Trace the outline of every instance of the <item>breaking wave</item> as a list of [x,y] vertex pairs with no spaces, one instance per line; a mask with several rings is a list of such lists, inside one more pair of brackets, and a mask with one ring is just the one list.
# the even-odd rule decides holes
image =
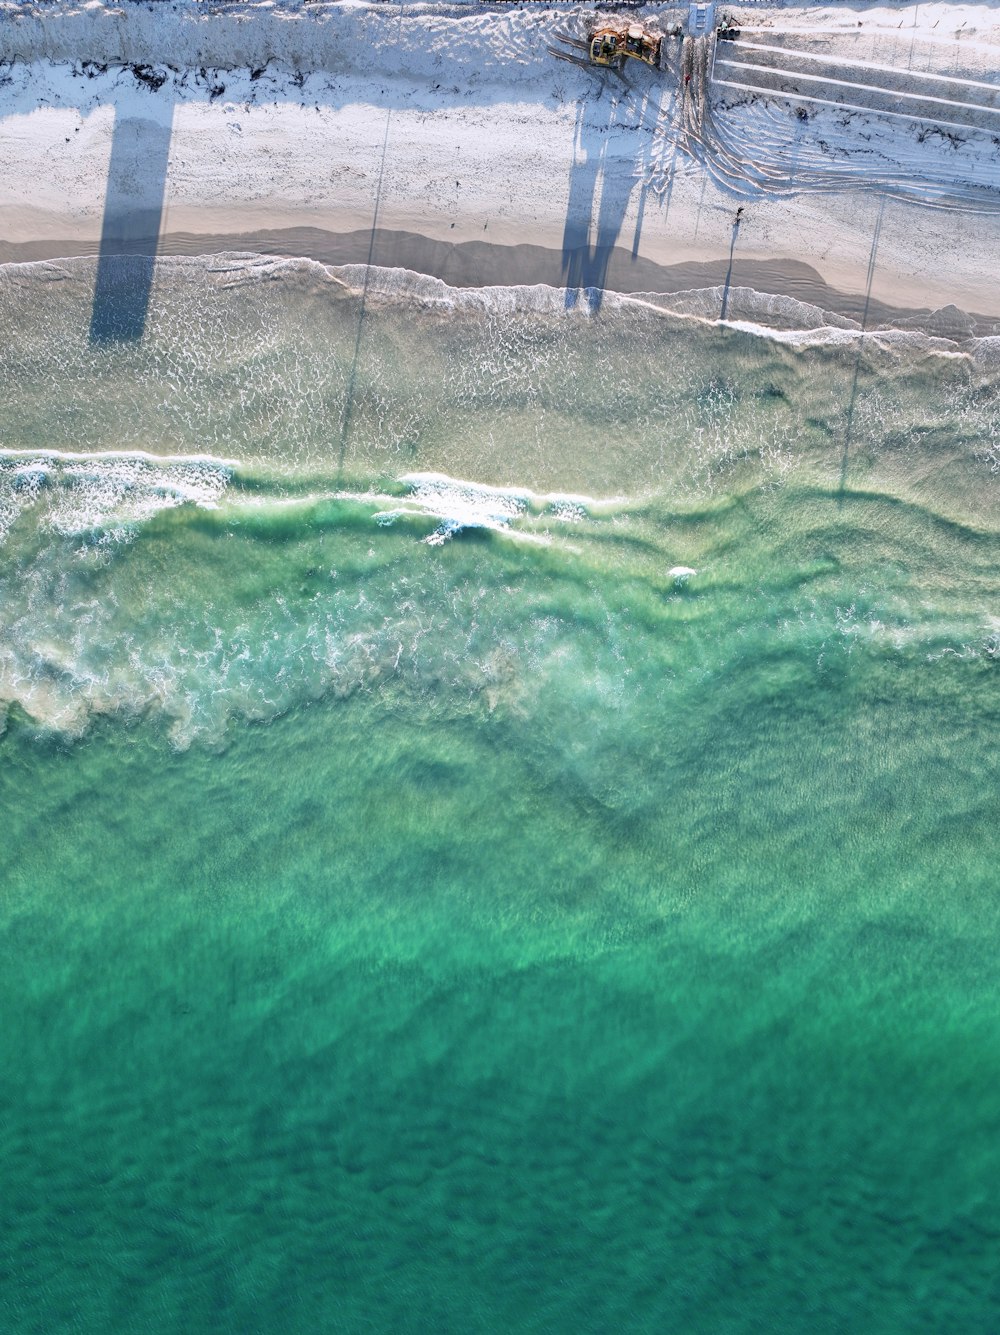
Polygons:
[[171,458],[133,453],[77,455],[40,450],[24,452],[0,451],[0,543],[7,537],[14,523],[30,509],[37,527],[65,537],[78,537],[96,545],[129,541],[139,526],[159,512],[188,503],[206,508],[215,506],[225,492],[235,464],[208,458]]
[[[749,673],[783,655],[822,671],[853,654],[989,662],[996,658],[996,621],[984,618],[980,601],[945,587],[914,616],[905,573],[880,591],[831,570],[829,589],[817,592],[816,575],[764,565],[736,552],[727,509],[675,514],[654,499],[606,499],[489,485],[436,473],[403,474],[388,491],[315,487],[295,494],[218,458],[63,457],[40,452],[0,458],[5,538],[0,548],[0,712],[14,707],[36,726],[68,738],[80,737],[97,717],[157,720],[176,746],[222,742],[234,721],[268,721],[309,701],[377,691],[393,706],[416,710],[586,717],[603,720],[683,689],[701,690],[706,676]],[[815,503],[789,497],[786,509],[758,530],[775,542],[798,505]],[[483,541],[453,541],[470,529]]]
[[402,503],[391,509],[378,512],[374,520],[383,527],[407,517],[439,519],[439,525],[423,540],[430,545],[439,545],[465,530],[479,529],[519,536],[523,539],[540,542],[548,541],[548,533],[514,528],[516,520],[535,518],[565,524],[580,523],[589,515],[621,502],[611,500],[600,502],[588,497],[556,494],[544,496],[522,488],[502,488],[453,479],[438,473],[416,473],[402,476],[401,481],[410,490]]
[[[401,552],[412,549],[413,533],[386,534],[385,495],[328,488],[287,496],[267,480],[238,474],[234,463],[205,457],[162,459],[139,455],[85,456],[41,451],[0,456],[0,713],[16,705],[33,723],[68,738],[80,737],[95,717],[160,718],[177,747],[197,739],[220,742],[233,719],[267,721],[310,699],[377,689],[390,682],[403,695],[471,700],[491,709],[517,694],[520,674],[555,635],[555,624],[519,617],[517,594],[496,595],[472,572],[438,565],[408,570]],[[529,489],[497,489],[430,474],[399,479],[399,509],[422,528],[439,521],[442,537],[466,525],[492,526],[490,516],[560,525],[585,518],[585,497],[536,497]],[[178,520],[165,528],[154,521],[170,511]]]

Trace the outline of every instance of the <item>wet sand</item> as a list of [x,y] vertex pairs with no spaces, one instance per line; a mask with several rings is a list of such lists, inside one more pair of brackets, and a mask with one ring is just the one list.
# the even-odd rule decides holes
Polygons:
[[[170,232],[147,244],[160,255],[188,256],[237,252],[289,258],[304,257],[331,266],[371,263],[385,268],[402,268],[441,279],[454,287],[534,285],[567,286],[567,257],[561,250],[536,244],[502,245],[480,241],[447,242],[407,231],[384,229],[338,232],[315,227],[294,226],[247,232],[214,233]],[[957,308],[910,307],[868,297],[864,291],[841,290],[827,282],[813,266],[789,256],[763,260],[741,258],[662,264],[615,246],[608,259],[606,290],[628,294],[675,294],[712,289],[750,289],[767,296],[789,297],[871,330],[885,327],[920,328],[946,338],[981,336],[997,333],[1000,323],[988,315],[968,313]],[[0,238],[0,263],[25,263],[100,254],[100,242],[95,238],[13,242]]]

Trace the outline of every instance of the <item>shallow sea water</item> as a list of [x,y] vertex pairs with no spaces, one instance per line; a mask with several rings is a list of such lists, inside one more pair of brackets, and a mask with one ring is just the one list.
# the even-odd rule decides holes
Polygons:
[[52,274],[1,271],[0,691],[9,708],[0,750],[0,1157],[0,1301],[9,1330],[987,1331],[996,1327],[1000,1092],[995,715],[1000,632],[995,457],[1000,388],[991,344],[955,350],[916,339],[780,341],[609,300],[594,317],[542,292],[463,297],[384,274],[369,283],[362,323],[357,276],[286,265],[163,264],[142,344],[89,347],[86,264]]

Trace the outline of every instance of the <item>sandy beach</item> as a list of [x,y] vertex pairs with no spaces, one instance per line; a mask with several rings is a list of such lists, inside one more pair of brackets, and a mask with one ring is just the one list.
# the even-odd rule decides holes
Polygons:
[[[702,41],[706,68],[696,97],[682,73],[686,38],[667,37],[662,70],[639,68],[622,80],[556,60],[547,48],[588,26],[582,11],[325,5],[291,8],[179,4],[122,10],[92,0],[85,6],[6,7],[0,27],[0,173],[0,262],[52,259],[114,248],[185,254],[239,250],[411,268],[460,285],[535,283],[636,292],[728,287],[788,296],[867,326],[956,306],[931,323],[936,332],[988,333],[1000,315],[1000,284],[992,263],[1000,236],[996,136],[990,133],[1000,82],[993,70],[1000,35],[991,6],[727,9],[741,42]],[[756,40],[760,51],[803,53],[807,71],[791,94],[744,44]],[[892,93],[892,107],[914,105],[913,115],[882,106],[873,79],[909,68],[907,92]],[[644,21],[666,33],[691,24],[687,9],[645,8]],[[746,65],[735,77],[730,47]]]

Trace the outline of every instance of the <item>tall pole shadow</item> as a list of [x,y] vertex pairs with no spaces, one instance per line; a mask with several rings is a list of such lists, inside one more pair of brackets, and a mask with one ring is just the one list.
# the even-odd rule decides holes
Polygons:
[[162,218],[173,120],[173,104],[153,107],[148,116],[125,115],[116,108],[106,197],[89,335],[91,344],[103,345],[139,341],[145,329]]
[[723,322],[727,319],[729,298],[734,260],[735,247],[739,232],[742,208],[737,213],[732,229],[730,249],[727,272],[725,278],[722,299],[720,318]]
[[[357,382],[368,297],[378,233],[379,216],[387,163],[393,109],[391,104],[387,109],[373,210],[365,272],[359,306],[355,340],[342,413],[337,475],[338,484],[342,483],[346,456],[352,425],[356,399]],[[395,35],[396,47],[400,45],[405,0],[400,0]]]
[[392,118],[392,107],[387,112],[381,154],[380,167],[375,196],[367,259],[359,307],[355,341],[341,421],[341,433],[338,464],[338,484],[342,481],[348,441],[350,435],[355,403],[358,370],[372,268],[374,260],[379,218]]
[[[636,124],[630,126],[628,109],[622,99],[611,101],[607,124],[588,123],[585,104],[578,110],[562,250],[562,269],[566,291],[565,307],[573,309],[584,293],[591,312],[599,312],[607,282],[608,271],[625,219],[630,199],[642,173],[649,129],[645,124],[647,107],[653,101],[647,93],[635,116]],[[632,247],[632,259],[638,256],[645,202],[643,190]],[[615,152],[628,142],[620,133],[624,129],[633,135],[631,152]],[[654,120],[659,113],[658,102],[652,107]]]
[[853,434],[854,417],[857,398],[860,368],[864,350],[864,337],[866,333],[877,254],[885,209],[886,197],[884,191],[880,198],[879,208],[873,232],[867,275],[865,300],[846,418],[844,442],[842,450],[838,497],[838,503],[842,504],[846,489],[850,451]]

